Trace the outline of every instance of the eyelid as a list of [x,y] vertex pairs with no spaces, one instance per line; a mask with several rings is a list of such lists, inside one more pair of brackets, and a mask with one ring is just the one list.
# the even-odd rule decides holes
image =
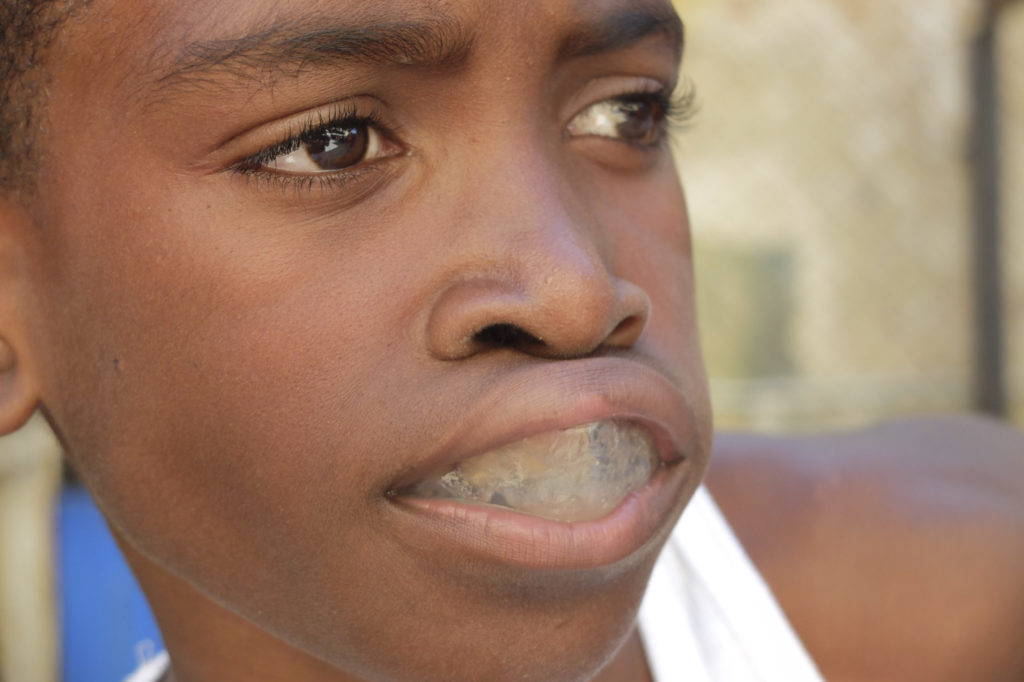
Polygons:
[[295,147],[301,138],[329,124],[345,119],[365,120],[376,128],[389,140],[403,148],[401,128],[386,116],[386,108],[379,99],[369,96],[354,96],[345,99],[308,109],[255,126],[235,136],[223,145],[211,160],[216,160],[217,169],[226,172],[244,172],[247,164],[251,164],[275,151],[282,151]]

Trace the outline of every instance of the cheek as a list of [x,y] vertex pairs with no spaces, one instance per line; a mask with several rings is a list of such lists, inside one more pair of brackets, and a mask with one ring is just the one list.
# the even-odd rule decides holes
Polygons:
[[[108,505],[151,505],[161,500],[188,499],[195,505],[209,505],[218,515],[241,519],[249,508],[273,503],[272,497],[308,499],[303,486],[339,463],[342,446],[357,451],[380,434],[353,428],[379,400],[375,387],[395,371],[395,357],[373,339],[401,338],[394,313],[380,303],[395,284],[379,281],[377,264],[371,257],[342,259],[311,246],[310,239],[287,238],[270,226],[246,222],[245,215],[159,210],[106,214],[93,206],[93,222],[76,221],[64,234],[56,234],[47,276],[55,294],[50,304],[51,374],[48,406],[64,431],[72,458],[90,458],[79,465]],[[344,477],[357,486],[367,474],[356,468]],[[155,497],[139,498],[138,489],[153,489]],[[246,239],[238,239],[239,223],[251,231]]]

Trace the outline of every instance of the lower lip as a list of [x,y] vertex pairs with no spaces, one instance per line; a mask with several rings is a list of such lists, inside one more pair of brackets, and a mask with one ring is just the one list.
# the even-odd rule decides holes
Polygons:
[[683,460],[661,467],[645,487],[629,496],[614,510],[603,518],[593,521],[565,523],[519,513],[496,507],[461,503],[449,500],[399,496],[391,499],[395,506],[405,513],[410,540],[421,547],[425,537],[430,537],[435,548],[443,552],[453,551],[480,560],[536,570],[565,570],[595,568],[612,565],[634,555],[647,547],[660,547],[661,535],[667,534],[680,509],[681,496],[689,479],[689,459]]

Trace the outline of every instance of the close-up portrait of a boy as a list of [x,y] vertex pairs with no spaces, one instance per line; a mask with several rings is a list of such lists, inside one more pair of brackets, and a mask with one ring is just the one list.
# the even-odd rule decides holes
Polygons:
[[[687,209],[668,138],[693,101],[679,74],[684,25],[668,0],[403,0],[3,1],[0,112],[0,431],[11,432],[39,409],[105,518],[154,611],[170,656],[162,679],[186,682],[249,680],[659,680],[651,642],[674,637],[670,625],[635,625],[655,562],[692,498],[696,507],[711,451],[711,412],[697,335]],[[783,466],[769,473],[722,468],[721,494],[740,517],[757,495],[782,489]],[[757,577],[794,660],[791,680],[820,679],[815,665]],[[801,634],[843,618],[785,598]],[[973,579],[1008,595],[1020,553]],[[1021,444],[1007,428],[975,425],[997,452],[1010,453]],[[811,639],[807,649],[834,671],[847,659]],[[790,565],[788,534],[767,555],[769,568]],[[1001,633],[1021,632],[1021,610],[1010,609],[1002,624]],[[867,546],[862,534],[828,535],[847,548]],[[1021,481],[1016,463],[997,477]],[[965,583],[940,576],[933,586]]]

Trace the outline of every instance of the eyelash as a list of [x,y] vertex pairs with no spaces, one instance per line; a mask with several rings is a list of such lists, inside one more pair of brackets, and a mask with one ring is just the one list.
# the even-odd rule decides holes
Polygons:
[[678,135],[691,129],[700,108],[695,85],[691,80],[686,79],[673,90],[663,89],[655,91],[638,91],[611,98],[623,102],[644,102],[656,104],[663,111],[662,133],[655,146],[665,146]]
[[667,100],[666,109],[666,119],[669,123],[670,132],[683,132],[691,129],[695,119],[700,111],[700,103],[694,81],[685,78],[676,88],[674,92],[666,95]]
[[[341,105],[306,120],[299,129],[287,131],[279,141],[234,164],[230,170],[256,180],[275,183],[284,187],[310,191],[318,187],[325,189],[347,185],[364,173],[372,171],[374,164],[360,164],[346,170],[312,175],[288,174],[269,171],[264,168],[281,156],[298,150],[302,145],[322,136],[326,131],[347,126],[363,126],[374,129],[392,141],[397,135],[396,128],[385,125],[377,108],[361,115],[353,104]],[[677,134],[688,129],[698,111],[696,92],[691,81],[687,81],[674,93],[668,90],[626,92],[609,100],[654,104],[662,113],[662,132],[656,144],[644,146],[664,146]]]

